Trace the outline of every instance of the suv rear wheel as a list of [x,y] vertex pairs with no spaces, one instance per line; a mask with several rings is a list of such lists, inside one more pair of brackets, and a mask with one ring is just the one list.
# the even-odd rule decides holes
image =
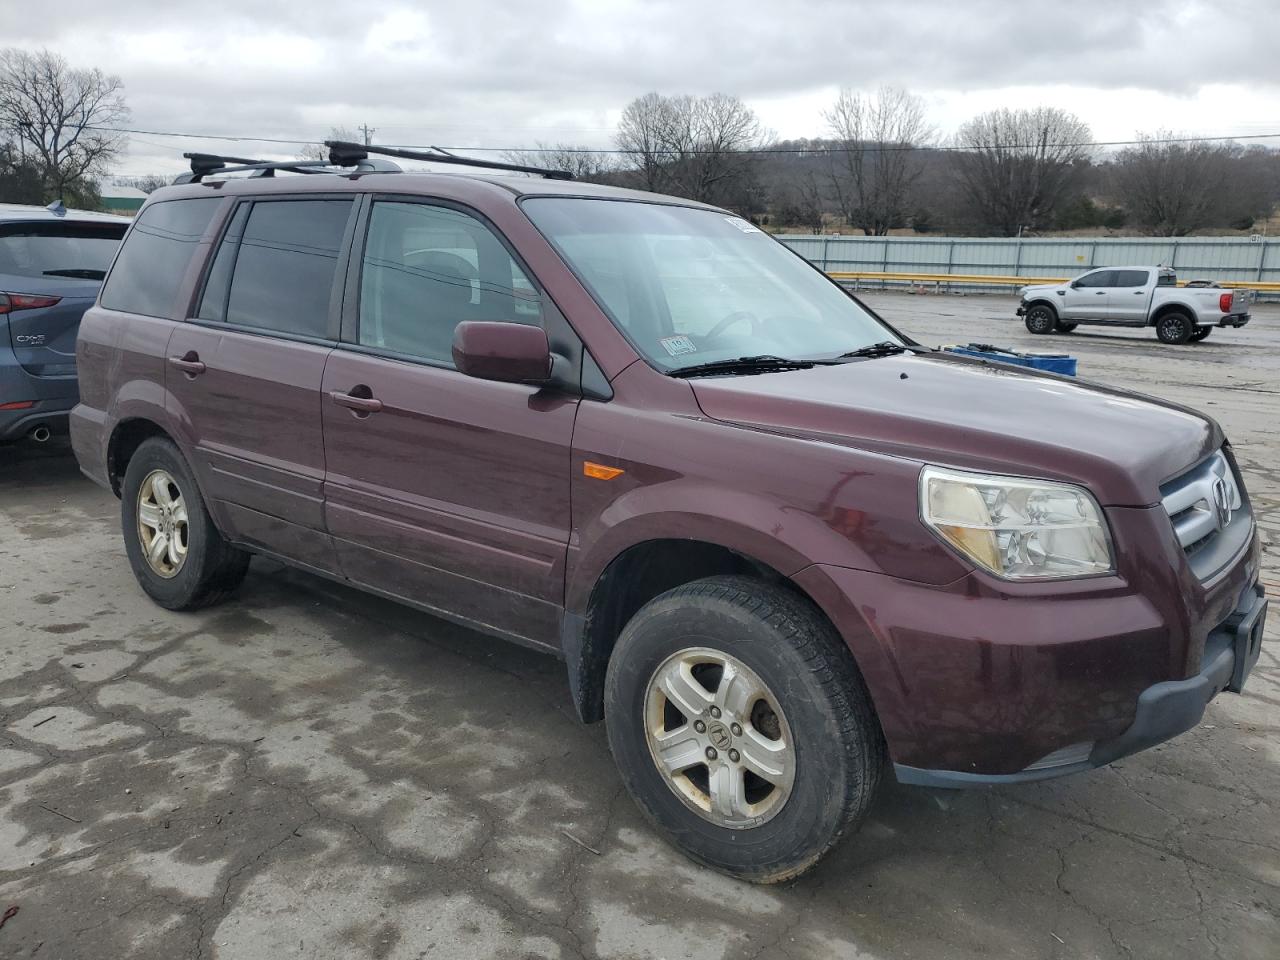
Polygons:
[[723,576],[693,582],[664,593],[642,608],[623,630],[607,669],[605,708],[610,744],[622,778],[644,814],[668,839],[694,859],[726,874],[761,883],[785,881],[807,870],[865,815],[884,764],[884,742],[864,685],[843,643],[816,609],[789,590],[748,578]]
[[1157,336],[1160,341],[1167,344],[1185,344],[1193,335],[1195,327],[1190,316],[1180,311],[1171,311],[1161,316],[1156,325]]
[[191,610],[218,602],[238,586],[247,570],[250,555],[229,545],[212,523],[190,470],[174,443],[155,436],[141,443],[130,459],[123,480],[121,494],[122,524],[126,550],[133,572],[145,592],[160,606],[173,610]]
[[1044,304],[1036,304],[1029,308],[1025,315],[1025,326],[1029,332],[1040,335],[1052,333],[1057,325],[1057,316],[1052,307]]

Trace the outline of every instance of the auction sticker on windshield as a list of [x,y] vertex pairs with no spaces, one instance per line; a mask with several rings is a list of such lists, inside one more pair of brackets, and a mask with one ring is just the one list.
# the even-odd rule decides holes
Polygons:
[[661,339],[660,342],[669,355],[675,357],[696,352],[696,347],[690,339],[686,336],[681,335]]
[[726,221],[744,233],[760,233],[761,231],[747,220],[737,217],[725,217]]

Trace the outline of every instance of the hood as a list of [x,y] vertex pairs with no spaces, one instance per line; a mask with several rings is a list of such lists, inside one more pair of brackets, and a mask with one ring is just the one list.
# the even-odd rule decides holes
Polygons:
[[1024,286],[1019,289],[1019,295],[1024,299],[1029,299],[1034,296],[1047,296],[1064,287],[1064,283],[1054,283],[1052,284],[1035,284]]
[[866,449],[944,466],[1078,483],[1090,489],[1103,505],[1145,506],[1159,502],[1159,485],[1220,446],[1224,438],[1216,422],[1189,409],[1144,396],[1076,380],[943,353],[889,357],[780,373],[689,380],[702,411],[713,419]]

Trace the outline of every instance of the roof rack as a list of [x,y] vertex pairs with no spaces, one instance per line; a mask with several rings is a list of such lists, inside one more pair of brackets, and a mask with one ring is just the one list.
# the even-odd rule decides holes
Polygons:
[[345,152],[331,150],[327,160],[315,160],[269,161],[203,153],[185,153],[184,157],[190,160],[191,172],[175,177],[174,184],[199,183],[208,175],[249,171],[250,176],[272,177],[277,170],[302,174],[338,173],[335,167],[354,167],[357,173],[373,172],[400,173],[399,166],[388,161],[372,160]]
[[324,143],[330,150],[331,159],[365,158],[370,154],[429,162],[462,165],[490,169],[533,174],[556,180],[574,180],[573,175],[567,171],[456,156],[438,147],[431,147],[431,152],[365,145],[344,141],[331,140]]

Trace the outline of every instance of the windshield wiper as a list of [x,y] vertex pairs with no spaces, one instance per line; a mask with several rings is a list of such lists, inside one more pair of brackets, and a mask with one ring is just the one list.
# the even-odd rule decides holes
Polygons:
[[667,375],[675,377],[685,377],[723,373],[728,374],[740,373],[745,374],[805,369],[813,368],[815,361],[790,359],[769,355],[741,357],[696,364],[669,371]]
[[105,278],[105,271],[86,268],[68,268],[42,271],[43,275],[96,280],[101,280]]
[[908,351],[907,347],[888,341],[882,341],[877,343],[866,346],[841,354],[836,359],[873,358],[900,354]]

